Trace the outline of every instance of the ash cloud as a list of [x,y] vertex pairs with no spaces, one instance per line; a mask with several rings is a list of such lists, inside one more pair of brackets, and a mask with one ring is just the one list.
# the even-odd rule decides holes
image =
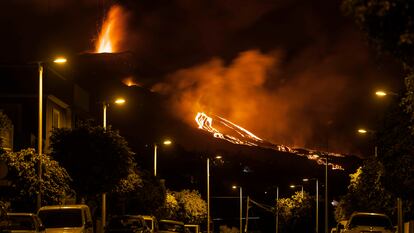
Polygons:
[[[221,116],[249,130],[258,136],[277,144],[317,149],[327,149],[338,152],[349,153],[354,149],[347,138],[337,132],[328,132],[337,130],[338,125],[349,124],[346,119],[357,112],[360,106],[355,106],[354,111],[348,107],[355,101],[353,94],[360,92],[363,86],[355,86],[356,77],[364,77],[367,81],[383,75],[373,69],[366,69],[362,68],[371,66],[367,51],[363,49],[358,51],[351,50],[346,37],[342,41],[338,41],[336,48],[329,51],[315,44],[302,51],[293,59],[288,60],[285,52],[281,49],[266,53],[259,50],[250,50],[239,53],[237,57],[229,63],[220,58],[214,58],[204,63],[189,68],[181,69],[167,76],[166,81],[155,85],[153,90],[170,96],[171,110],[179,118],[196,127],[194,119],[197,112],[204,112]],[[365,84],[364,80],[359,84]]]

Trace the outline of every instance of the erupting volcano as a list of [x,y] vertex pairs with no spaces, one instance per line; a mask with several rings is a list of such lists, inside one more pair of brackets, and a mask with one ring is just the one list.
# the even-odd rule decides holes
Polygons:
[[124,10],[121,6],[115,5],[110,8],[110,9],[107,17],[104,22],[102,26],[101,31],[95,45],[95,53],[109,53],[120,52],[121,48],[121,41],[124,39],[123,30],[125,26],[125,14]]
[[[196,114],[195,120],[198,124],[198,128],[213,134],[214,137],[222,139],[230,142],[234,144],[244,145],[249,146],[255,146],[275,150],[281,152],[285,152],[305,157],[309,159],[314,160],[321,165],[327,164],[325,158],[334,157],[344,157],[344,155],[339,154],[335,153],[325,152],[300,148],[294,148],[283,145],[277,145],[266,141],[258,137],[252,133],[242,127],[235,124],[230,121],[218,116],[213,116],[211,117],[204,113],[200,112]],[[329,162],[328,165],[332,167],[333,170],[343,170],[343,166]],[[218,123],[213,127],[213,120]]]

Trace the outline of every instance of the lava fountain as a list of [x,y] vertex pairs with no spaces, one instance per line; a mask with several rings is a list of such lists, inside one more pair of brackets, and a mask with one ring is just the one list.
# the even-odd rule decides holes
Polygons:
[[97,40],[95,46],[95,53],[112,53],[121,51],[121,45],[122,41],[125,37],[124,28],[126,24],[126,16],[125,11],[122,7],[118,5],[113,5],[110,9],[108,14],[103,24]]

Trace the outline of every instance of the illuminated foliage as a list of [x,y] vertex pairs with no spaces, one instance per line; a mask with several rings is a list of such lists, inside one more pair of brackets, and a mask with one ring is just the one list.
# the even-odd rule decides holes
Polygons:
[[279,212],[279,216],[281,232],[306,232],[307,228],[308,230],[312,224],[312,214],[314,198],[313,198],[306,192],[303,193],[303,197],[301,192],[297,192],[289,198],[280,198],[277,204]]
[[165,218],[173,219],[181,221],[188,223],[199,224],[204,221],[207,216],[207,205],[205,201],[201,197],[198,191],[194,190],[183,190],[179,192],[175,192],[167,191],[166,200],[163,212]]
[[[10,187],[3,187],[1,191],[2,195],[1,196],[11,202],[12,202],[13,208],[23,208],[27,211],[30,206],[34,208],[37,193],[39,189],[38,168],[39,155],[35,151],[34,149],[26,149],[18,152],[4,152],[0,155],[0,159],[4,161],[7,164],[9,172],[7,178],[12,183]],[[43,172],[42,181],[40,184],[42,195],[42,204],[56,204],[60,202],[64,196],[72,194],[69,187],[70,177],[64,168],[60,166],[58,162],[46,155],[42,155],[43,167]]]
[[[110,208],[115,212],[112,214],[123,214],[127,213],[132,214],[139,214],[156,215],[159,207],[164,205],[166,192],[164,185],[162,181],[155,177],[149,172],[143,172],[135,171],[137,172],[130,176],[134,182],[126,182],[126,180],[121,181],[123,182],[122,189],[119,189],[119,184],[117,188],[111,193],[112,199],[109,204],[114,204],[120,207]],[[124,212],[120,212],[120,210],[124,210]]]
[[99,126],[93,126],[89,123],[81,123],[78,127],[71,129],[55,129],[52,134],[51,139],[51,155],[63,165],[73,179],[72,186],[78,196],[82,197],[90,195],[95,195],[104,192],[109,192],[115,189],[120,183],[122,179],[132,178],[136,180],[136,177],[127,177],[132,173],[135,166],[133,159],[133,153],[129,148],[125,139],[109,127],[106,130]]
[[355,211],[370,212],[385,213],[389,216],[394,216],[395,212],[395,203],[396,197],[384,187],[384,169],[381,163],[376,159],[370,159],[365,161],[362,167],[358,168],[356,172],[350,175],[350,183],[347,194],[341,198],[338,205],[335,210],[335,214],[337,221],[349,218],[351,214]]
[[2,113],[4,112],[0,111],[0,149],[2,145],[2,139],[1,135],[3,130],[7,130],[11,128],[9,127],[12,127],[12,123],[8,117],[6,117],[8,116]]

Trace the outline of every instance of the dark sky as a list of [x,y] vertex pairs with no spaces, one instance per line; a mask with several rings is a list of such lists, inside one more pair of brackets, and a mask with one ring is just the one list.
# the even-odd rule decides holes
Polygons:
[[[359,126],[374,127],[390,102],[376,99],[373,95],[374,88],[383,87],[396,92],[403,86],[399,68],[391,59],[377,56],[370,48],[366,39],[351,20],[342,15],[339,0],[202,0],[126,0],[122,1],[96,0],[2,0],[0,4],[1,51],[0,62],[17,63],[44,60],[59,54],[85,61],[85,53],[93,52],[103,19],[112,5],[120,4],[123,10],[117,26],[120,35],[117,52],[130,52],[128,71],[120,71],[159,95],[168,103],[167,109],[183,124],[195,129],[194,117],[197,110],[224,117],[252,131],[258,136],[274,143],[366,156],[370,150],[369,139],[357,137],[355,130]],[[287,182],[284,176],[268,176],[272,171],[280,174],[274,166],[283,170],[286,177],[294,173],[302,175],[313,168],[311,164],[301,171],[290,169],[297,162],[286,157],[286,164],[269,160],[271,152],[258,152],[254,149],[246,150],[234,148],[235,155],[240,154],[240,168],[246,163],[253,164],[253,155],[265,154],[254,170],[260,171],[268,183]],[[90,78],[92,82],[100,81],[98,75],[113,66],[107,62],[105,67],[93,66],[95,77],[76,71],[83,78]],[[185,136],[180,143],[193,145],[195,140],[204,137],[180,132],[176,134]],[[132,138],[142,131],[140,127],[124,133]],[[141,111],[150,119],[161,119],[159,115]],[[126,120],[120,122],[120,127],[132,128]],[[171,168],[165,160],[160,170]],[[212,141],[205,144],[206,151],[211,150]],[[261,171],[262,164],[274,164]],[[315,171],[317,177],[323,173],[322,168]],[[131,110],[111,114],[111,118]],[[136,126],[144,126],[147,122],[136,122]],[[251,178],[251,183],[255,183],[257,178]],[[153,103],[139,103],[147,106]],[[243,179],[244,174],[235,179]],[[67,69],[71,69],[70,61]],[[347,178],[345,173],[341,179]],[[309,163],[301,160],[304,165]]]
[[171,111],[181,120],[192,125],[195,111],[202,111],[219,115],[239,124],[270,141],[295,146],[332,150],[336,152],[359,154],[365,153],[355,144],[360,144],[354,133],[356,127],[367,125],[374,128],[373,118],[384,111],[386,104],[374,99],[372,93],[375,88],[380,87],[396,90],[400,88],[399,67],[391,64],[389,59],[380,58],[370,49],[366,40],[350,19],[343,16],[340,10],[340,1],[304,0],[287,1],[263,0],[220,0],[198,1],[191,0],[161,1],[146,0],[140,1],[79,0],[73,1],[16,0],[0,2],[0,25],[2,29],[0,62],[43,60],[56,54],[71,56],[92,52],[102,23],[103,15],[107,15],[111,6],[117,4],[124,8],[117,28],[122,36],[118,42],[118,51],[129,51],[133,53],[134,70],[131,74],[136,81],[170,98]]

